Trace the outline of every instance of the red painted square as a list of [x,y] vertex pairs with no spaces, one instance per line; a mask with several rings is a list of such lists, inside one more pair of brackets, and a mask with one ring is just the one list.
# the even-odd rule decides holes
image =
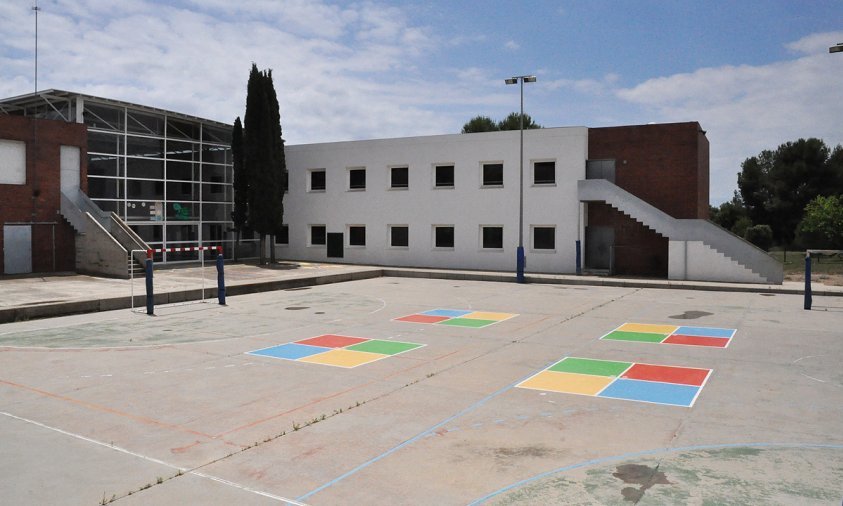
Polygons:
[[697,386],[701,386],[704,381],[710,372],[710,369],[703,369],[656,365],[640,364],[636,363],[622,376],[623,378],[650,381]]
[[371,339],[328,334],[302,340],[295,342],[298,344],[334,348],[339,348],[367,341]]
[[730,340],[729,338],[714,337],[690,336],[678,334],[675,334],[670,336],[661,343],[667,344],[690,345],[697,346],[718,347],[725,348],[728,344]]
[[451,319],[450,317],[428,315],[418,314],[411,315],[398,318],[394,320],[415,323],[425,323],[432,324]]

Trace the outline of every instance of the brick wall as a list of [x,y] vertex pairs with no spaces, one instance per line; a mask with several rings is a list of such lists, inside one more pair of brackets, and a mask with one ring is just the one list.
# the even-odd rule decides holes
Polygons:
[[[60,149],[62,145],[79,147],[81,162],[80,184],[83,190],[87,190],[87,129],[84,125],[50,120],[39,120],[18,116],[0,115],[0,139],[26,142],[26,185],[10,185],[0,184],[0,227],[7,223],[57,222],[55,226],[47,225],[32,225],[32,272],[73,271],[75,266],[75,232],[58,212],[60,208]],[[5,272],[3,255],[0,253],[0,273]],[[4,248],[3,235],[0,230],[0,251]]]
[[[698,122],[595,128],[589,129],[588,150],[589,159],[616,159],[616,184],[675,218],[708,218],[709,204],[709,143]],[[667,277],[668,240],[625,215],[602,203],[588,203],[588,224],[610,226],[615,229],[615,273],[620,274]]]

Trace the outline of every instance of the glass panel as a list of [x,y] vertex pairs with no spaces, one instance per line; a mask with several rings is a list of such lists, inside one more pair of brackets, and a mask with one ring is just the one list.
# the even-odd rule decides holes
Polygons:
[[[202,168],[202,180],[206,182],[225,183],[232,183],[231,176],[230,177],[231,172],[230,168],[218,165],[204,165]],[[229,179],[225,179],[227,175]]]
[[454,227],[435,227],[435,247],[440,248],[454,248]]
[[164,161],[160,160],[140,158],[135,158],[127,157],[126,160],[128,177],[154,179],[164,179]]
[[365,169],[354,169],[349,171],[349,189],[366,189],[366,173]]
[[126,207],[127,215],[126,217],[127,221],[161,221],[163,218],[163,201],[147,200],[149,201],[140,201],[128,202]]
[[408,247],[408,227],[404,226],[394,226],[390,228],[390,238],[391,240],[390,245],[394,247]]
[[125,218],[125,205],[123,201],[114,201],[94,200],[94,203],[102,210],[106,212],[114,212],[120,216],[121,218]]
[[534,184],[551,184],[555,183],[555,162],[552,161],[548,162],[534,162]]
[[88,152],[93,153],[123,154],[123,135],[105,133],[92,131],[88,133]]
[[215,142],[223,144],[230,145],[232,136],[232,128],[224,128],[206,125],[203,126],[203,133],[205,141]]
[[408,188],[408,167],[396,167],[391,169],[391,188]]
[[482,247],[489,249],[499,249],[503,248],[502,227],[482,227]]
[[115,179],[95,177],[88,177],[88,195],[92,198],[115,199],[120,199],[124,197],[124,188],[122,179]]
[[203,244],[211,246],[214,245],[219,245],[222,240],[227,239],[226,234],[226,224],[216,223],[204,223],[202,226],[202,234]]
[[167,179],[174,180],[197,181],[199,178],[199,164],[188,162],[167,161]]
[[127,198],[134,200],[164,200],[164,185],[163,181],[155,181],[128,179],[127,182]]
[[231,148],[224,146],[222,146],[203,144],[202,159],[203,163],[226,164],[226,152]]
[[199,161],[199,144],[181,141],[167,140],[167,158],[172,160]]
[[[166,254],[167,262],[186,261],[199,261],[199,251],[183,251],[181,252],[167,252]],[[167,247],[178,247],[184,245],[178,244],[174,244],[171,246],[168,242]],[[203,251],[202,254],[206,254]]]
[[124,109],[121,107],[114,107],[87,102],[85,101],[83,115],[84,123],[90,127],[118,131],[124,131]]
[[313,190],[325,190],[326,186],[326,178],[324,170],[310,171],[311,180],[310,189]]
[[166,234],[167,242],[190,242],[196,244],[198,241],[198,225],[186,225],[168,223],[166,227]]
[[167,201],[200,201],[200,193],[199,183],[182,182],[167,182]]
[[164,140],[162,139],[147,138],[143,137],[127,136],[126,141],[127,144],[126,149],[127,154],[131,156],[136,156],[156,158],[164,158]]
[[194,203],[176,202],[168,201],[166,208],[166,217],[167,221],[199,221],[199,204]]
[[349,245],[354,246],[365,246],[366,242],[366,228],[363,226],[353,226],[349,228]]
[[231,220],[231,214],[232,206],[229,204],[221,204],[210,203],[202,205],[202,217],[203,221],[222,221],[227,222]]
[[551,250],[555,249],[555,228],[551,227],[535,227],[533,230],[534,248],[535,250],[544,249]]
[[503,186],[503,164],[483,164],[483,186]]
[[167,122],[167,137],[186,139],[200,141],[200,128],[198,123],[191,122],[170,118]]
[[228,197],[234,192],[230,185],[210,184],[202,184],[202,200],[212,202],[227,202],[231,200]]
[[89,156],[88,163],[88,176],[97,175],[116,177],[121,177],[125,174],[122,169],[123,163],[123,158],[118,156],[111,156],[94,154]]
[[437,166],[435,172],[435,187],[454,187],[454,166]]
[[143,113],[129,109],[127,111],[127,131],[145,135],[164,136],[164,117],[160,115]]
[[315,225],[311,227],[311,245],[326,245],[326,227],[323,225]]
[[163,225],[157,224],[155,225],[131,225],[130,227],[145,243],[160,242],[163,240]]

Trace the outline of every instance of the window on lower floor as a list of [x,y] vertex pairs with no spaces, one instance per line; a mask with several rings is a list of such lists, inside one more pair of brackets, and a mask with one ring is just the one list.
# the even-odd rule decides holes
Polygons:
[[483,249],[503,249],[503,226],[481,226],[481,244]]
[[349,226],[348,230],[349,246],[366,246],[366,227],[361,225],[356,225],[354,226]]
[[435,168],[435,188],[453,188],[455,180],[454,177],[454,165],[437,165]]
[[549,226],[535,226],[533,229],[533,250],[555,250],[555,227]]
[[326,245],[326,225],[310,225],[310,245],[315,246]]
[[534,162],[533,166],[534,172],[533,170],[534,176],[533,183],[537,185],[546,184],[556,184],[555,171],[555,161],[541,161],[539,162]]
[[482,186],[487,187],[499,187],[503,186],[503,163],[484,163],[482,167]]
[[408,226],[404,225],[389,225],[389,247],[408,247]]
[[434,248],[454,248],[454,226],[434,226]]

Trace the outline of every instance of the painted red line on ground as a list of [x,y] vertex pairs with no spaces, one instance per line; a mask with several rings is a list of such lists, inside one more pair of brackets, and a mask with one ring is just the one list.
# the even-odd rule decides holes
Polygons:
[[710,369],[703,369],[643,364],[635,364],[622,375],[622,378],[659,382],[663,382],[695,386],[701,386],[705,380],[709,373]]
[[441,316],[425,315],[419,314],[410,315],[394,319],[397,321],[416,323],[436,323],[448,320],[452,318]]
[[145,424],[158,426],[183,432],[194,435],[212,439],[213,436],[177,425],[164,422],[143,416],[135,415],[97,404],[72,398],[24,385],[0,379],[0,383],[39,394],[48,397],[72,403],[80,406],[134,420]]
[[666,344],[689,345],[698,346],[717,347],[724,348],[729,344],[730,338],[691,336],[675,334],[668,337],[663,343]]

